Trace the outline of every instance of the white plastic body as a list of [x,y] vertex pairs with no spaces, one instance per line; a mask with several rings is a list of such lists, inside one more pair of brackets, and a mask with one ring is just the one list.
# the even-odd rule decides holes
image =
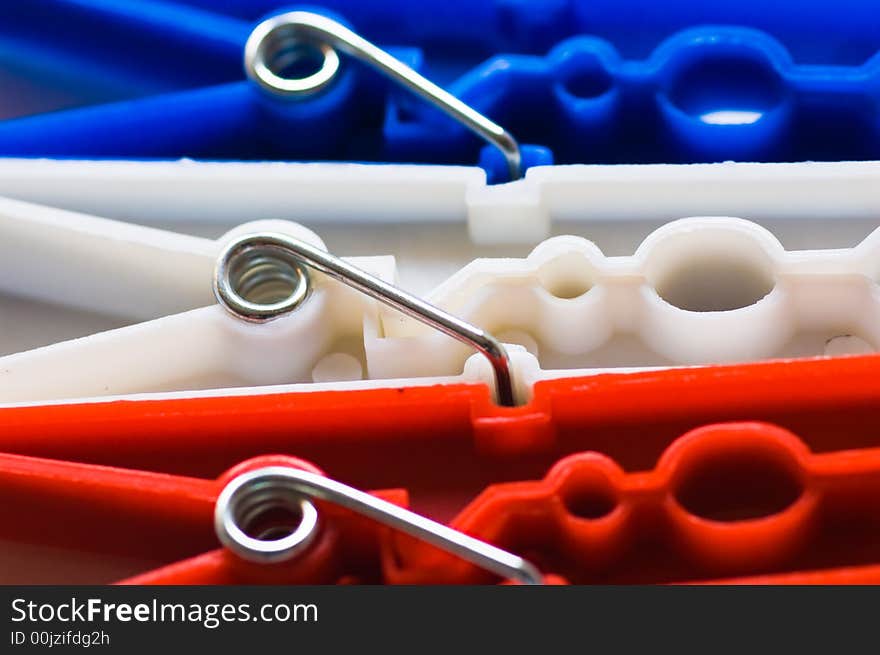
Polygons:
[[[559,166],[531,168],[522,181],[487,187],[482,169],[450,166],[240,162],[218,163],[189,161],[161,162],[0,159],[0,195],[215,239],[236,225],[257,219],[276,218],[300,223],[319,233],[331,252],[352,255],[394,254],[403,287],[424,295],[473,259],[483,257],[525,257],[540,241],[552,235],[573,234],[590,239],[609,255],[632,254],[651,231],[682,216],[737,216],[754,221],[771,230],[789,250],[855,246],[880,223],[880,162],[600,166]],[[63,326],[40,306],[0,298],[0,352],[12,352],[122,324],[89,314],[67,314]]]
[[[210,282],[215,258],[231,235],[266,229],[288,233],[324,248],[321,238],[303,226],[285,221],[262,221],[241,225],[218,240],[196,237],[0,198],[0,291],[112,318],[122,327],[0,357],[0,404],[53,402],[104,397],[248,393],[445,383],[463,381],[492,383],[489,365],[463,345],[332,280],[315,274],[311,297],[295,313],[266,324],[243,323],[214,303]],[[577,236],[559,236],[542,242],[526,257],[476,259],[425,295],[428,300],[492,332],[512,345],[513,373],[520,399],[527,399],[534,381],[552,377],[658,366],[684,366],[785,357],[873,351],[880,342],[880,229],[853,248],[787,252],[771,233],[754,223],[737,218],[708,217],[677,220],[659,228],[630,256],[605,256],[595,244]],[[351,262],[391,282],[397,278],[392,256],[350,257]]]
[[381,228],[453,224],[464,240],[480,244],[534,244],[562,232],[586,236],[614,255],[631,252],[652,228],[684,216],[738,216],[763,224],[790,248],[852,245],[855,233],[863,238],[865,225],[880,221],[880,162],[731,163],[683,165],[576,165],[529,168],[523,180],[488,187],[482,169],[456,166],[257,162],[140,162],[10,159],[0,159],[0,195],[136,223],[175,227],[179,232],[191,228],[216,234],[241,223],[264,218],[294,220],[322,233],[327,227],[367,228],[379,236],[367,239],[371,246],[394,234]]

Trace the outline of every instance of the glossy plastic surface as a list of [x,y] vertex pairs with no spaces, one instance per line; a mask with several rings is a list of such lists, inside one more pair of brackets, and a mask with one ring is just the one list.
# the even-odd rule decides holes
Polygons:
[[[38,407],[0,410],[0,451],[19,454],[2,456],[2,492],[17,500],[3,505],[3,539],[68,549],[54,560],[54,579],[103,582],[162,565],[139,581],[280,581],[277,572],[264,577],[261,570],[233,574],[225,553],[202,554],[216,545],[210,529],[210,506],[229,470],[247,459],[280,452],[302,458],[328,475],[362,489],[400,489],[395,501],[536,560],[546,571],[571,582],[684,582],[762,576],[781,582],[834,580],[877,581],[880,479],[878,356],[864,356],[564,379],[539,383],[532,404],[509,410],[491,405],[485,387],[463,386]],[[362,524],[366,542],[354,540],[355,564],[334,553],[331,574],[291,571],[290,581],[487,582],[483,573],[399,536],[386,544]],[[71,550],[130,557],[108,574],[103,562],[91,572],[62,570]],[[753,424],[701,428],[713,423],[768,420],[782,428]],[[96,464],[156,472],[132,474]],[[47,463],[32,456],[71,460]]]
[[[530,558],[542,569],[575,583],[628,584],[709,580],[722,576],[808,572],[877,564],[880,517],[876,508],[880,486],[880,449],[812,454],[794,434],[766,423],[713,424],[692,431],[672,442],[651,472],[625,473],[611,458],[591,452],[572,455],[557,462],[542,481],[493,485],[472,502],[453,522],[456,527]],[[391,582],[426,582],[425,563],[414,553],[415,564],[408,571],[407,554],[397,554],[398,569],[388,575]],[[445,558],[448,569],[463,568]],[[477,579],[471,570],[463,581]]]
[[[880,28],[874,19],[876,6],[871,0],[844,0],[832,6],[820,0],[784,1],[763,4],[748,0],[718,0],[714,2],[679,0],[658,3],[647,0],[427,0],[415,3],[398,0],[324,0],[320,5],[341,14],[374,33],[376,39],[388,40],[402,34],[413,43],[426,47],[455,43],[461,49],[482,51],[541,52],[563,38],[582,33],[589,33],[613,41],[627,56],[643,56],[671,33],[694,25],[711,24],[739,25],[771,32],[800,58],[811,63],[859,63],[880,49]],[[175,0],[175,4],[202,8],[246,19],[255,19],[286,5],[278,0]]]
[[[491,484],[451,522],[452,527],[537,561],[548,582],[615,583],[701,582],[807,584],[829,582],[876,583],[880,521],[876,508],[880,495],[880,448],[813,454],[793,433],[766,423],[721,423],[698,428],[673,441],[652,471],[626,473],[610,458],[590,451],[561,458],[543,479]],[[0,509],[2,539],[113,557],[139,558],[145,570],[124,578],[126,584],[481,583],[498,581],[463,561],[328,504],[318,503],[320,531],[307,550],[292,560],[270,565],[245,562],[218,546],[211,530],[213,503],[224,484],[243,471],[279,464],[321,473],[307,461],[285,456],[254,457],[211,480],[3,454],[0,458],[0,490],[17,498]],[[403,489],[375,493],[394,503],[408,503]],[[83,582],[106,582],[98,572]]]
[[[289,457],[260,457],[241,464],[214,481],[146,472],[5,455],[0,456],[0,490],[19,499],[0,508],[0,537],[7,540],[44,545],[90,553],[110,559],[121,556],[141,562],[164,563],[191,557],[195,558],[172,566],[174,583],[234,584],[239,583],[336,583],[344,576],[377,569],[378,559],[378,525],[328,505],[320,505],[322,524],[319,541],[298,559],[295,567],[261,566],[245,562],[219,548],[213,529],[213,505],[224,484],[237,474],[265,466],[280,465],[320,472],[308,463]],[[400,490],[377,494],[391,502],[404,503],[407,497]],[[141,575],[140,583],[164,580],[167,573]],[[94,583],[110,582],[97,572]]]
[[[553,163],[676,163],[726,161],[866,160],[880,158],[880,35],[869,3],[852,0],[823,13],[817,3],[741,9],[728,3],[701,8],[696,2],[652,9],[640,1],[606,10],[583,2],[544,2],[539,13],[522,1],[414,4],[334,2],[314,9],[344,21],[509,129],[524,144],[525,167]],[[320,160],[481,164],[494,182],[506,180],[503,158],[465,130],[360,65],[348,61],[338,79],[323,94],[293,102],[265,96],[244,79],[240,64],[243,45],[257,18],[282,6],[275,3],[186,3],[37,0],[0,7],[0,63],[14,92],[0,110],[0,155],[131,159],[160,158]],[[838,33],[848,35],[837,46],[827,40]],[[630,21],[654,29],[622,29]],[[847,32],[834,32],[836,20]]]

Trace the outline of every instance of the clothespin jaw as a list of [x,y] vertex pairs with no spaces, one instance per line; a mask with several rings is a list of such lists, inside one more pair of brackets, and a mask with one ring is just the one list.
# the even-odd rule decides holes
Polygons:
[[[607,456],[592,452],[574,454],[559,460],[542,480],[507,482],[489,486],[450,523],[453,527],[524,554],[543,569],[573,584],[613,584],[723,581],[729,583],[809,584],[836,581],[877,582],[878,562],[863,560],[864,547],[877,539],[876,502],[880,494],[880,448],[813,454],[794,433],[765,423],[723,423],[700,427],[672,442],[651,472],[627,472]],[[421,544],[400,540],[384,558],[390,583],[424,583],[429,574],[464,583],[480,582],[477,572]],[[847,518],[847,532],[837,528],[842,516]]]
[[[530,583],[539,583],[541,575],[517,557],[405,509],[407,495],[403,489],[365,493],[326,477],[310,463],[289,456],[262,456],[243,462],[214,480],[210,480],[12,455],[0,455],[0,490],[17,496],[20,502],[3,504],[4,539],[79,551],[146,561],[179,560],[123,580],[131,584],[324,584],[342,581],[382,582],[379,548],[389,526],[427,540],[490,569]],[[46,523],[45,516],[58,517]]]

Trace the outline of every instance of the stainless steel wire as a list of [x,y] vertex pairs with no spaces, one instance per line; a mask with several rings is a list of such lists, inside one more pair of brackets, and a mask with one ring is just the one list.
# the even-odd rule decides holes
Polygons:
[[[388,76],[465,126],[503,152],[512,181],[522,177],[522,165],[520,149],[517,141],[508,131],[386,52],[336,21],[321,15],[302,11],[293,11],[269,18],[258,25],[251,34],[245,46],[244,61],[246,74],[261,87],[271,93],[289,96],[307,95],[320,91],[329,84],[339,71],[340,63],[336,50],[357,58]],[[289,77],[279,73],[301,47],[309,45],[320,50],[321,62],[317,71],[303,77]]]
[[[295,310],[308,296],[309,277],[299,268],[305,265],[343,283],[476,349],[488,359],[493,369],[498,403],[505,406],[514,406],[515,398],[509,355],[502,343],[489,333],[429,303],[378,278],[327,252],[298,239],[278,233],[267,232],[242,235],[230,242],[219,256],[214,273],[214,288],[217,299],[229,312],[243,319],[257,322],[270,320]],[[292,290],[289,296],[267,304],[253,301],[243,296],[240,280],[248,278],[250,262],[258,262],[260,266],[267,267],[267,258],[274,256],[279,262],[279,275],[291,275],[291,271],[300,271],[299,277],[292,277],[290,283]]]
[[[258,562],[276,562],[292,558],[308,547],[318,528],[317,513],[308,498],[318,499],[336,504],[429,543],[496,574],[526,584],[542,584],[542,576],[539,570],[525,559],[408,510],[334,480],[310,472],[283,466],[271,466],[247,472],[233,479],[219,494],[215,507],[215,529],[220,540],[228,549],[245,559]],[[267,539],[250,536],[244,519],[253,515],[260,507],[275,508],[285,501],[291,510],[305,502],[311,509],[302,510],[302,521],[288,535],[279,539]]]

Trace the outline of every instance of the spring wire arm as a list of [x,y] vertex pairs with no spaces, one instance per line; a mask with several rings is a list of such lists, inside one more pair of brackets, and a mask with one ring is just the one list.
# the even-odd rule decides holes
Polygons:
[[[429,80],[399,60],[334,20],[309,12],[295,11],[273,17],[259,24],[254,30],[246,43],[244,61],[247,75],[264,89],[272,93],[287,96],[305,95],[319,91],[334,78],[339,69],[339,59],[334,48],[360,60],[391,78],[448,115],[499,149],[505,157],[511,181],[522,177],[522,165],[520,148],[515,138],[505,129]],[[323,59],[322,66],[317,72],[302,78],[283,77],[272,70],[271,62],[282,52],[293,52],[304,43],[320,48]]]
[[[389,502],[334,480],[310,472],[292,468],[276,466],[254,470],[236,477],[220,492],[215,507],[215,530],[221,542],[241,557],[256,562],[276,562],[291,559],[310,545],[318,530],[318,515],[310,499],[319,499],[338,505],[422,540],[505,578],[511,578],[527,585],[543,584],[542,574],[532,563],[516,555]],[[260,504],[275,499],[298,504],[303,514],[299,526],[284,538],[267,540],[248,535],[242,524],[242,517],[259,510]]]
[[[489,333],[323,250],[301,240],[279,233],[266,232],[242,235],[228,244],[218,258],[214,274],[214,288],[217,299],[226,310],[244,320],[259,322],[270,320],[294,311],[307,298],[309,290],[309,277],[301,265],[320,272],[369,296],[476,349],[488,359],[493,369],[498,404],[511,407],[516,404],[509,356],[503,344]],[[256,253],[269,253],[280,259],[287,258],[296,266],[296,285],[293,293],[287,298],[277,303],[266,305],[249,302],[236,287],[236,272],[241,261],[246,261]]]

